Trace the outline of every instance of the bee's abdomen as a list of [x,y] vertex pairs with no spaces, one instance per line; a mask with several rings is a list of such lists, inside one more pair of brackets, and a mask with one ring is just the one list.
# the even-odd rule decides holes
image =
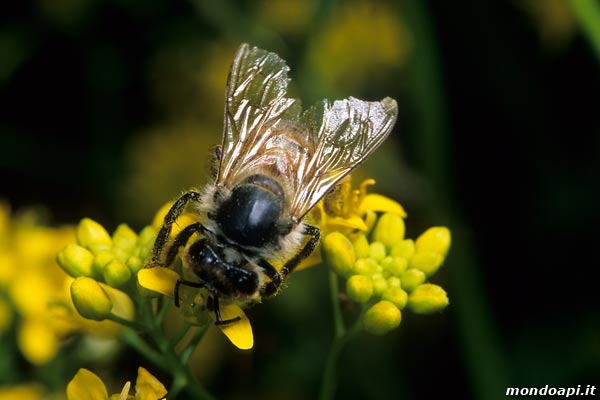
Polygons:
[[272,179],[263,175],[253,175],[234,187],[229,198],[224,201],[217,210],[216,220],[223,234],[231,241],[241,246],[260,247],[270,243],[275,243],[279,236],[278,223],[283,213],[283,192],[280,185]]

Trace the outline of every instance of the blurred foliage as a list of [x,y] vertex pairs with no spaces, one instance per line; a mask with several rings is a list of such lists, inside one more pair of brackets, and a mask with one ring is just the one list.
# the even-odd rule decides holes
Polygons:
[[[382,338],[359,337],[342,357],[346,369],[340,377],[339,398],[434,398],[452,393],[463,398],[501,398],[505,385],[582,385],[594,382],[600,371],[600,324],[593,259],[599,215],[600,125],[596,116],[600,93],[600,46],[598,2],[591,0],[457,2],[361,0],[251,1],[37,0],[5,4],[0,19],[0,174],[3,183],[0,194],[16,211],[41,204],[53,215],[40,226],[71,224],[88,215],[110,228],[125,220],[140,229],[162,203],[205,181],[210,146],[220,140],[225,77],[236,47],[243,41],[277,52],[291,65],[292,93],[308,105],[322,97],[397,98],[400,108],[399,122],[386,146],[356,176],[375,176],[383,193],[403,203],[410,216],[408,236],[414,237],[432,223],[449,225],[454,241],[445,267],[436,277],[452,299],[451,307],[434,319],[408,315],[401,328]],[[193,364],[209,390],[222,398],[315,398],[333,328],[325,270],[314,268],[294,274],[281,296],[249,311],[255,331],[255,350],[241,355],[215,338],[219,346],[204,346],[210,361]],[[52,389],[63,386],[76,372],[75,363],[36,367],[21,354],[15,337],[19,312],[4,285],[0,289],[0,382],[11,390],[40,392],[35,380]],[[134,377],[140,362],[127,351],[120,356],[120,375],[105,381],[111,393],[119,392],[124,376]],[[65,347],[80,365],[91,347]],[[15,252],[2,247],[1,259]],[[46,243],[32,238],[30,245]]]

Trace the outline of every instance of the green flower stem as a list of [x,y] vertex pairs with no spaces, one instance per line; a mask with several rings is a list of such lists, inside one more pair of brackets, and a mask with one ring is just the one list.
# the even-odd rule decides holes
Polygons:
[[110,313],[107,319],[108,319],[122,325],[131,329],[135,331],[141,331],[145,330],[145,327],[141,324],[136,321],[133,321],[122,318],[114,314]]
[[334,329],[335,337],[338,338],[344,336],[346,330],[341,311],[339,299],[339,283],[337,275],[333,272],[329,272],[329,278],[331,299],[333,308],[334,325]]
[[[172,375],[173,379],[172,385],[168,392],[168,398],[175,398],[183,391],[192,398],[202,400],[214,400],[213,396],[202,387],[191,374],[187,364],[194,349],[203,336],[209,324],[198,329],[186,347],[180,357],[175,351],[175,343],[166,337],[162,328],[162,321],[171,302],[166,302],[160,308],[157,316],[154,312],[151,301],[145,297],[140,296],[134,299],[138,311],[137,322],[130,321],[111,315],[111,319],[128,327],[122,334],[123,340],[130,346],[160,369]],[[186,324],[183,334],[177,342],[181,340],[190,327]],[[153,346],[147,342],[145,337],[153,341]]]
[[123,331],[121,337],[126,344],[136,350],[140,354],[149,360],[155,365],[159,366],[163,363],[163,358],[161,354],[153,349],[147,342],[140,338],[138,334],[135,330],[128,328]]
[[330,271],[330,288],[334,318],[334,339],[327,358],[325,368],[323,374],[321,388],[319,396],[319,400],[326,400],[334,398],[337,385],[339,358],[347,343],[359,334],[362,330],[362,312],[355,324],[351,329],[347,330],[344,323],[340,306],[339,295],[338,276],[334,273]]
[[191,327],[185,320],[182,326],[176,334],[170,340],[171,346],[174,348],[178,345],[181,340],[186,336],[189,331]]
[[156,323],[161,326],[163,322],[173,301],[172,299],[166,299],[160,298],[159,301],[159,310],[156,316]]
[[205,323],[205,325],[198,327],[192,338],[189,342],[186,347],[182,352],[180,357],[181,361],[184,365],[187,365],[190,359],[200,340],[201,340],[205,333],[212,324],[212,322]]
[[321,400],[329,400],[334,398],[335,392],[337,387],[338,369],[340,355],[347,344],[349,342],[357,336],[362,330],[361,316],[355,324],[351,329],[346,331],[340,336],[336,336],[334,339],[327,358],[326,365],[324,370],[319,398]]

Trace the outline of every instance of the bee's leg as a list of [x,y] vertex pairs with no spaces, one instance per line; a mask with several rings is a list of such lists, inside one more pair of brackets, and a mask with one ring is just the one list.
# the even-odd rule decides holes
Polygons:
[[148,266],[154,266],[169,265],[167,264],[161,263],[160,258],[161,258],[161,254],[167,242],[172,229],[172,225],[181,214],[190,201],[200,202],[201,197],[200,193],[194,191],[190,191],[183,194],[173,205],[165,217],[164,221],[155,241],[151,259]]
[[240,316],[233,318],[225,320],[223,320],[220,312],[219,301],[217,296],[213,296],[212,299],[213,299],[212,306],[214,310],[216,319],[215,324],[217,326],[224,325],[236,322],[242,319],[241,318]]
[[263,295],[270,296],[276,293],[280,286],[283,280],[280,272],[275,269],[270,263],[265,260],[261,258],[258,262],[258,266],[262,268],[265,273],[271,280],[270,282],[266,284]]
[[189,225],[180,231],[174,239],[169,248],[163,265],[168,266],[172,264],[174,260],[178,253],[180,247],[185,245],[191,236],[195,233],[205,233],[206,229],[200,222]]
[[181,278],[176,281],[176,282],[174,290],[174,303],[176,307],[180,307],[180,298],[179,294],[180,288],[181,285],[185,285],[191,287],[197,288],[201,288],[205,286],[205,282],[196,282],[185,280]]
[[281,275],[284,277],[293,271],[300,263],[302,261],[310,255],[318,245],[320,237],[320,232],[319,228],[311,225],[304,225],[304,229],[303,234],[310,235],[311,237],[301,251],[288,261],[284,265],[281,270]]

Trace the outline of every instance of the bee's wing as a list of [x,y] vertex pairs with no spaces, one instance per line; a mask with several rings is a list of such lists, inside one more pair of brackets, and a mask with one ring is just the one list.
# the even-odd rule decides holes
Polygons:
[[290,69],[278,55],[255,47],[251,48],[248,44],[242,44],[238,50],[230,70],[226,93],[222,153],[217,176],[217,182],[226,182],[247,165],[250,160],[257,157],[259,151],[264,145],[265,133],[287,113],[299,114],[299,104],[293,108],[296,99],[285,98],[288,81],[287,73]]
[[286,181],[286,190],[291,194],[289,214],[297,222],[340,180],[361,163],[378,147],[389,134],[397,116],[397,106],[394,100],[386,98],[379,102],[367,102],[352,98],[335,101],[331,104],[326,100],[301,114],[300,101],[286,97],[289,68],[277,54],[243,44],[237,52],[230,71],[226,94],[222,152],[218,168],[217,183],[233,186],[236,176],[245,176],[253,171],[268,169]]
[[302,123],[307,126],[313,137],[314,151],[298,178],[299,184],[293,198],[290,213],[293,218],[298,221],[337,183],[376,150],[389,134],[395,122],[397,115],[397,105],[394,99],[386,98],[379,102],[367,102],[351,97],[343,100],[336,100],[331,104],[326,100],[320,104],[309,109],[302,115]]

